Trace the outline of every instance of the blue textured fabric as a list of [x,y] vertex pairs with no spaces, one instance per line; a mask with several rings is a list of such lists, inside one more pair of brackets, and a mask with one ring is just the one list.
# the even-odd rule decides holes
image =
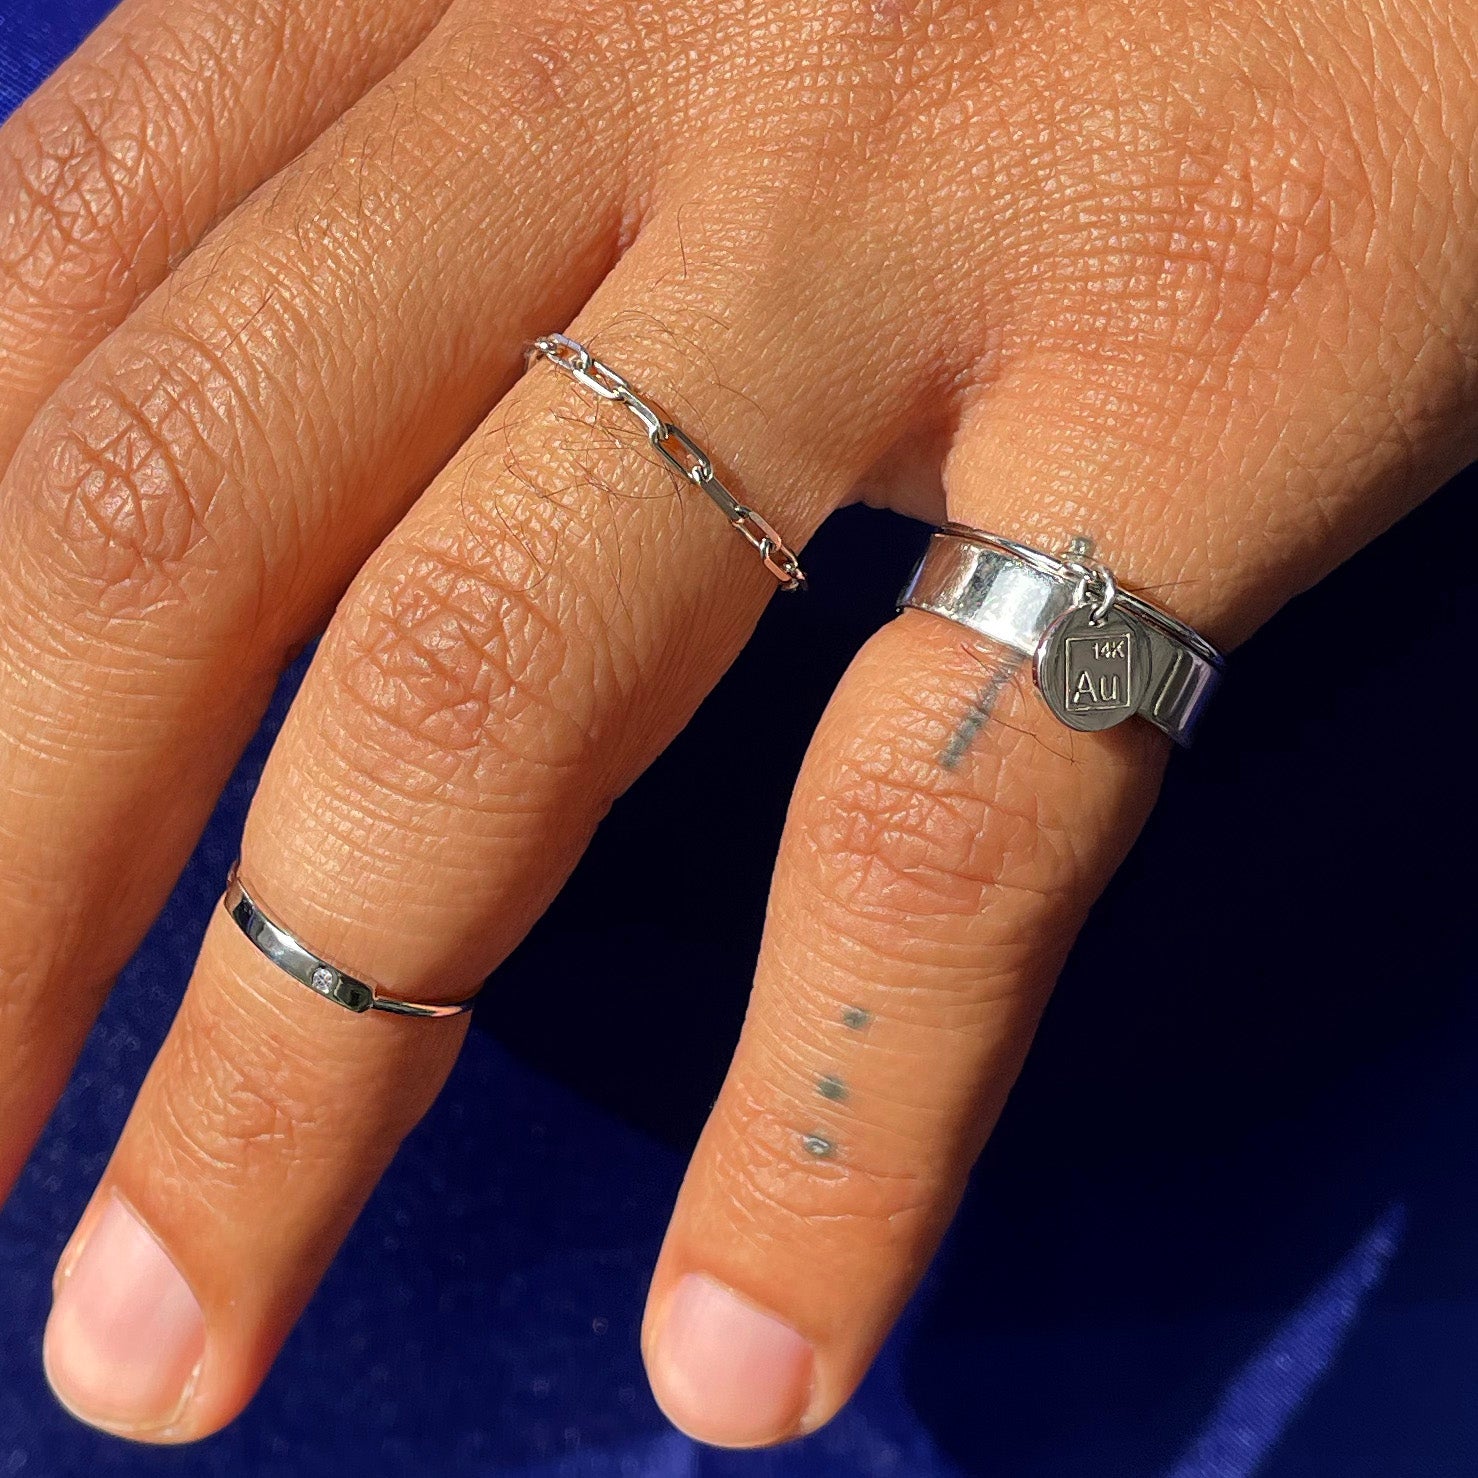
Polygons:
[[[39,1342],[53,1263],[96,1178],[176,1002],[296,673],[290,676],[160,923],[114,994],[62,1104],[0,1220],[0,1478],[100,1475],[507,1475],[511,1478],[898,1475],[902,1478],[1441,1478],[1478,1472],[1478,1015],[1473,1000],[1469,639],[1478,588],[1469,563],[1444,562],[1449,589],[1433,597],[1418,562],[1473,544],[1470,477],[1290,608],[1244,650],[1196,753],[1176,758],[1160,809],[1076,949],[1022,1081],[929,1279],[852,1407],[824,1433],[781,1451],[738,1456],[702,1450],[665,1427],[645,1388],[636,1344],[642,1299],[668,1207],[738,1024],[788,783],[824,696],[858,642],[885,617],[920,531],[860,509],[835,520],[808,553],[815,588],[805,600],[777,602],[748,652],[677,744],[618,806],[568,889],[498,979],[447,1092],[377,1192],[254,1406],[229,1432],[186,1451],[143,1450],[86,1432],[53,1407],[39,1372]],[[0,109],[15,103],[98,16],[97,0],[2,0]],[[715,783],[719,758],[741,742],[765,779],[762,804]],[[1394,621],[1367,601],[1372,585],[1421,591],[1421,605]]]

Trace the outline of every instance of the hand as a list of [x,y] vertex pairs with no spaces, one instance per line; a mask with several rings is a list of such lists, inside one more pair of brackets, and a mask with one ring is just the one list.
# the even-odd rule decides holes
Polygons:
[[[247,821],[242,868],[260,902],[321,953],[412,998],[457,999],[497,966],[556,892],[607,806],[682,725],[742,645],[776,584],[699,493],[678,486],[633,424],[522,350],[535,335],[569,326],[712,452],[724,477],[795,543],[851,498],[989,528],[1050,549],[1084,532],[1119,575],[1230,646],[1472,458],[1478,366],[1478,22],[1471,6],[1061,0],[598,4],[590,0],[128,0],[0,137],[0,1044],[0,1178],[12,1180],[68,1072],[96,1005],[163,902],[286,661],[325,632]],[[822,1424],[846,1401],[937,1244],[1075,932],[1152,805],[1167,746],[1145,723],[1087,736],[1062,729],[1000,651],[913,611],[869,641],[833,698],[800,777],[780,853],[750,1017],[694,1159],[654,1277],[643,1344],[657,1397],[679,1426],[719,1444],[767,1443]],[[151,1441],[201,1437],[241,1410],[395,1146],[434,1096],[460,1045],[459,1024],[350,1016],[274,970],[218,912],[176,1021],[63,1263],[45,1353],[60,1395],[87,1421]]]

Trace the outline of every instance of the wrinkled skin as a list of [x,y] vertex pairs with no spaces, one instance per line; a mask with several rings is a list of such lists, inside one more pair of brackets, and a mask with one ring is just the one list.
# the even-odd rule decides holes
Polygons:
[[[326,632],[251,809],[242,867],[260,901],[321,953],[410,997],[457,999],[497,966],[556,892],[609,803],[674,734],[740,649],[776,585],[699,493],[680,490],[628,418],[521,351],[536,334],[566,328],[663,406],[793,543],[849,499],[978,524],[1051,549],[1085,532],[1124,581],[1231,646],[1473,458],[1478,375],[1478,13],[1462,0],[1410,3],[1042,0],[631,0],[130,0],[0,134],[0,1176],[10,1184],[64,1081],[99,1000],[161,906],[286,661]],[[940,620],[909,611],[868,642],[831,701],[794,792],[745,1031],[681,1193],[652,1287],[643,1343],[657,1398],[685,1430],[733,1446],[777,1441],[826,1422],[846,1401],[927,1262],[1006,1094],[1074,933],[1151,807],[1168,745],[1144,723],[1084,736],[1057,726],[1007,656]],[[217,1430],[246,1404],[377,1175],[451,1068],[463,1026],[350,1016],[279,975],[217,914],[180,1011],[63,1266],[45,1350],[53,1383],[84,1419],[142,1439],[182,1441]],[[108,1304],[129,1247],[149,1308]]]

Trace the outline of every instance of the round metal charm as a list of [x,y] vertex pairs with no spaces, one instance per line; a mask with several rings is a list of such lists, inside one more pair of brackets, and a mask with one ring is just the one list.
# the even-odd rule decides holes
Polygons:
[[1037,648],[1034,661],[1036,682],[1049,707],[1062,722],[1079,731],[1098,731],[1110,728],[1135,714],[1149,684],[1150,647],[1137,623],[1113,609],[1095,624],[1092,604],[1081,604],[1067,611],[1047,628]]

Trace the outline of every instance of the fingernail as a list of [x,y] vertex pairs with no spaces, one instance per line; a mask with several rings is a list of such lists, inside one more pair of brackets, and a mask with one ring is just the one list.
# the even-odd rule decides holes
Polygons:
[[697,1440],[721,1446],[746,1447],[779,1441],[795,1433],[809,1401],[814,1356],[809,1342],[782,1320],[744,1301],[705,1274],[687,1274],[681,1280],[671,1296],[664,1324],[659,1328],[649,1362],[649,1375],[657,1401],[673,1424]]
[[117,1196],[110,1198],[83,1245],[63,1273],[46,1330],[42,1352],[47,1376],[60,1402],[88,1424],[123,1433],[155,1431],[173,1424],[183,1407],[204,1352],[205,1328],[201,1307],[163,1248]]

